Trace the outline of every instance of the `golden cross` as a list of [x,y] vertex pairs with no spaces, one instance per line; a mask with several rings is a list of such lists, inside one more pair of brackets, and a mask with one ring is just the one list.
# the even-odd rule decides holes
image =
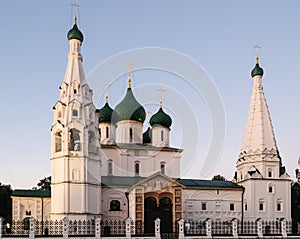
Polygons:
[[128,88],[131,88],[131,72],[130,69],[131,71],[131,66],[132,66],[134,65],[130,63],[130,61],[129,59],[127,65],[126,63],[127,68],[128,82]]
[[258,54],[259,48],[262,48],[258,45],[255,45],[254,48],[256,48],[256,64],[258,64],[258,58],[259,60]]
[[104,86],[105,86],[106,96],[106,103],[108,103],[108,95],[109,91],[108,93],[109,87],[112,85],[109,83],[105,83]]
[[165,92],[165,89],[164,91],[161,87],[158,91],[160,92],[160,108],[162,108],[162,102],[163,92]]
[[80,8],[78,7],[81,6],[75,3],[72,3],[71,6],[73,7],[74,11],[74,24],[77,24],[76,8]]

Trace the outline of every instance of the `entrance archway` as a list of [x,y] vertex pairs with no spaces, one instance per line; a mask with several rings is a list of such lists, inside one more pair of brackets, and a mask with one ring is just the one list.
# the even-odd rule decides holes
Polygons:
[[144,227],[145,233],[152,233],[153,235],[155,228],[154,229],[155,224],[154,222],[158,217],[161,220],[160,225],[161,233],[169,233],[173,232],[172,225],[173,216],[172,213],[172,200],[168,197],[163,197],[159,199],[159,204],[157,204],[157,199],[153,197],[147,197],[144,201]]

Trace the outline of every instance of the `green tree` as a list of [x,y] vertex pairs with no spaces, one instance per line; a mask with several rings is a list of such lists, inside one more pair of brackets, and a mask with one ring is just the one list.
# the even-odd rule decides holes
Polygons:
[[218,175],[214,175],[212,179],[213,180],[226,181],[226,178],[223,176],[219,174]]
[[43,177],[45,178],[41,179],[40,180],[37,184],[38,188],[36,189],[43,190],[51,190],[51,176],[47,176],[49,177]]
[[2,217],[4,218],[6,222],[11,222],[12,218],[12,201],[11,196],[13,191],[10,185],[5,185],[0,183],[0,217]]

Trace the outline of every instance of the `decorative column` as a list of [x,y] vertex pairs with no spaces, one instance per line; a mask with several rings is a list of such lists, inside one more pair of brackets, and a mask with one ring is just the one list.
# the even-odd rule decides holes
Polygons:
[[287,232],[286,221],[284,218],[281,222],[281,233],[284,238],[287,238]]
[[69,222],[68,218],[65,217],[63,220],[63,239],[67,239],[68,238],[69,230]]
[[160,239],[161,238],[160,235],[160,221],[161,221],[158,217],[155,221],[155,237],[156,239]]
[[238,227],[237,222],[237,220],[235,219],[233,220],[232,221],[232,232],[233,238],[238,238],[237,225]]
[[179,232],[178,239],[183,239],[184,237],[184,219],[180,219],[178,222],[179,226]]
[[206,232],[207,238],[212,238],[212,229],[211,231],[212,227],[212,220],[210,219],[209,218],[206,222]]
[[131,238],[131,227],[132,219],[131,218],[127,218],[125,222],[126,224],[126,238]]
[[35,219],[32,217],[30,217],[29,220],[30,227],[29,232],[29,238],[32,239],[35,237]]
[[101,218],[97,218],[95,221],[95,235],[96,239],[100,239],[101,237]]
[[260,220],[258,220],[257,223],[257,233],[259,238],[263,238],[262,222],[261,220]]

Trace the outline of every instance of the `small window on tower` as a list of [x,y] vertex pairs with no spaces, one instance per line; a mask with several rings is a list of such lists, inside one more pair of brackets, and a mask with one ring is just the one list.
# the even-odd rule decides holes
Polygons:
[[77,90],[75,88],[73,92],[74,92],[74,96],[75,95],[77,94]]
[[162,131],[161,129],[161,141],[165,140],[164,139],[163,129]]
[[207,210],[207,206],[206,202],[202,202],[201,205],[201,210],[206,211]]
[[78,110],[73,109],[72,114],[74,117],[78,117]]
[[234,211],[234,203],[230,203],[230,211]]

